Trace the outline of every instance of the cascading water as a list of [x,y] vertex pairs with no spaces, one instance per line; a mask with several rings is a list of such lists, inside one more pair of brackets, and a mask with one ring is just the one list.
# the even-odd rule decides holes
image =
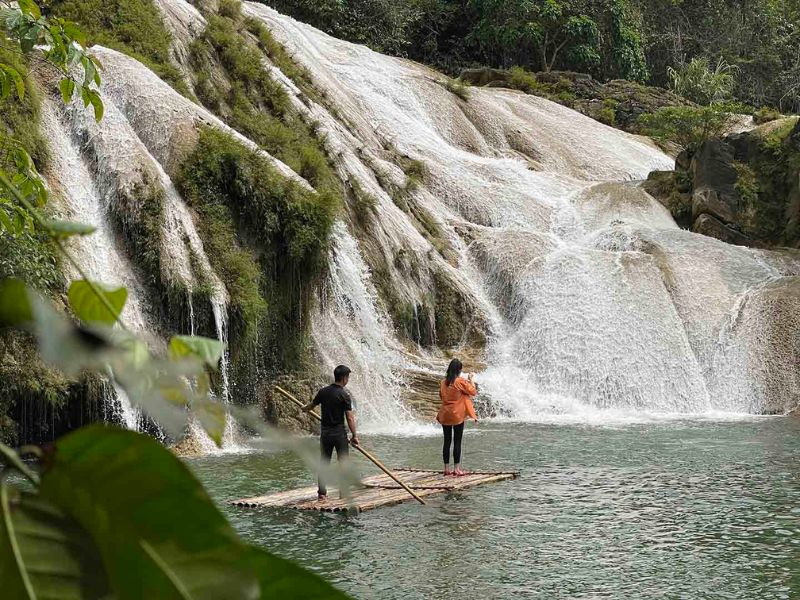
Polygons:
[[[786,410],[796,406],[800,385],[797,381],[771,398],[760,391],[772,372],[796,372],[790,353],[761,340],[751,328],[746,336],[759,350],[749,356],[761,356],[772,370],[735,367],[746,362],[719,347],[734,342],[722,332],[743,295],[777,276],[765,264],[782,263],[781,282],[800,272],[798,257],[734,247],[710,238],[679,230],[666,210],[628,180],[643,178],[651,170],[672,168],[672,160],[647,141],[615,130],[546,100],[509,90],[486,88],[470,89],[467,103],[448,91],[443,77],[422,66],[384,56],[331,37],[260,4],[244,2],[245,14],[261,20],[309,72],[337,117],[317,106],[314,116],[327,131],[340,130],[335,139],[337,166],[351,176],[359,170],[352,156],[384,156],[387,147],[408,158],[424,162],[430,174],[414,198],[445,228],[450,239],[465,235],[472,242],[457,258],[462,266],[475,260],[484,272],[478,278],[466,268],[457,272],[482,307],[481,299],[491,297],[507,326],[496,327],[487,349],[488,369],[480,378],[501,413],[531,419],[577,415],[704,412]],[[405,215],[385,206],[380,191],[369,190],[378,199],[379,233],[384,248],[420,246]],[[434,269],[449,269],[435,252],[429,254]],[[358,326],[360,340],[366,329],[351,317],[348,326]],[[798,331],[790,321],[779,326],[782,331]],[[796,302],[797,294],[784,293],[785,303]],[[730,386],[737,377],[750,383]],[[762,293],[777,293],[773,285]]]
[[[72,249],[87,275],[93,280],[112,285],[117,284],[125,286],[128,291],[128,299],[121,317],[133,331],[146,335],[149,331],[143,307],[144,302],[140,294],[142,286],[135,275],[128,259],[120,250],[110,230],[106,210],[86,165],[67,128],[59,116],[59,110],[50,99],[45,99],[42,105],[42,127],[49,141],[52,158],[46,174],[48,182],[57,199],[59,209],[68,213],[68,218],[94,226],[96,230],[93,235],[75,238],[72,242]],[[133,406],[124,391],[115,384],[112,376],[111,383],[104,385],[105,402],[114,419],[137,431],[141,425],[141,412]],[[77,271],[70,275],[77,278]]]
[[325,297],[320,308],[320,315],[312,320],[312,334],[325,373],[331,373],[338,364],[347,364],[352,370],[349,387],[354,398],[360,421],[372,432],[397,433],[414,429],[414,417],[402,403],[403,383],[396,372],[408,362],[395,339],[386,316],[377,307],[377,295],[370,281],[369,271],[361,256],[356,240],[349,234],[345,225],[340,221],[334,225],[333,243],[330,255],[330,272]]
[[[73,108],[66,110],[62,124],[51,101],[47,100],[44,121],[53,143],[54,164],[48,176],[51,185],[61,190],[70,217],[98,226],[98,232],[77,241],[80,257],[90,275],[101,281],[113,283],[119,280],[129,288],[129,300],[122,317],[134,331],[145,334],[150,332],[143,314],[139,293],[142,288],[109,227],[109,213],[116,211],[118,219],[138,219],[138,211],[146,210],[139,199],[143,190],[154,189],[163,196],[162,268],[169,279],[184,286],[187,291],[190,334],[196,334],[193,292],[202,280],[211,290],[210,302],[218,338],[227,344],[227,292],[210,264],[190,213],[161,164],[152,156],[131,124],[115,103],[113,95],[104,93],[105,117],[98,125],[85,111]],[[138,409],[131,406],[123,390],[109,386],[108,399],[121,406],[119,419],[130,428],[139,429],[142,417]],[[222,398],[227,404],[230,396],[227,349],[221,364]],[[235,425],[229,415],[226,431],[226,444],[234,447]],[[80,141],[91,165],[90,169],[75,141]]]
[[[265,56],[265,66],[288,91],[296,109],[323,134],[341,180],[354,183],[376,201],[368,224],[358,222],[354,204],[334,229],[327,289],[312,322],[312,335],[325,372],[342,362],[353,367],[352,385],[362,419],[372,431],[411,431],[416,422],[402,400],[407,389],[403,369],[438,368],[444,357],[397,341],[369,268],[377,256],[399,302],[410,309],[418,341],[426,327],[436,338],[436,318],[429,310],[434,281],[444,280],[488,337],[480,382],[500,414],[523,419],[590,419],[651,413],[786,410],[800,393],[800,382],[790,377],[777,386],[768,383],[777,371],[795,372],[791,352],[779,350],[799,329],[792,316],[800,261],[791,254],[737,248],[678,229],[666,210],[630,182],[655,169],[671,168],[672,161],[646,140],[614,130],[543,99],[501,89],[472,89],[466,102],[448,91],[442,76],[426,68],[332,38],[257,3],[244,2],[245,16],[260,19],[310,73],[325,105],[309,100]],[[169,178],[202,125],[224,130],[252,149],[255,145],[198,105],[181,96],[135,60],[111,49],[93,48],[104,66],[105,119],[96,125],[87,110],[69,109],[49,124],[59,145],[51,182],[71,191],[73,217],[101,225],[83,255],[103,258],[97,279],[124,282],[132,293],[125,319],[148,329],[134,277],[106,224],[109,217],[136,220],[141,189],[158,191],[164,199],[162,275],[186,288],[191,333],[196,327],[191,291],[210,283],[210,306],[218,339],[227,340],[227,300],[225,290],[209,263],[189,211]],[[204,25],[203,17],[183,0],[157,0],[175,36],[174,59],[185,64],[187,46]],[[419,161],[428,171],[421,185],[410,186],[401,161]],[[224,353],[219,394],[224,402],[230,401],[229,355]],[[235,447],[235,426],[230,418],[225,433],[225,448]],[[304,186],[308,183],[270,156],[278,170]],[[778,302],[780,318],[769,314]]]

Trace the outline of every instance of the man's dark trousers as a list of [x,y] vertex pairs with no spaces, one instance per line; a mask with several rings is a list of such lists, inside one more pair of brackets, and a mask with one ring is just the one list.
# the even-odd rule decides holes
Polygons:
[[[323,429],[320,438],[321,455],[323,463],[330,464],[333,451],[335,448],[339,462],[345,460],[349,453],[348,437],[345,428],[337,428],[329,430]],[[323,495],[327,495],[327,488],[321,474],[318,479],[318,494]]]

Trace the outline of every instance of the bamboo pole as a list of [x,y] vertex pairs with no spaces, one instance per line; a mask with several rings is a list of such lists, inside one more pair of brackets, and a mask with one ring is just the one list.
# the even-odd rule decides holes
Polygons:
[[[425,501],[395,475],[373,455],[359,445],[352,446],[380,469],[388,476],[397,483],[421,504],[426,505]],[[274,388],[303,410],[306,407],[300,401],[287,391],[278,386]],[[322,418],[315,412],[309,411],[319,422]]]

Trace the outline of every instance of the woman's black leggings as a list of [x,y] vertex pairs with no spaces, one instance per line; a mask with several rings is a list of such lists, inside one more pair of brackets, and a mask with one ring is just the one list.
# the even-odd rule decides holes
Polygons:
[[[443,455],[443,464],[449,464],[450,460],[450,451],[451,439],[453,442],[453,455],[455,464],[460,464],[461,460],[461,451],[462,439],[464,428],[464,423],[453,426],[451,425],[442,425],[444,434]],[[456,436],[452,436],[454,432]]]

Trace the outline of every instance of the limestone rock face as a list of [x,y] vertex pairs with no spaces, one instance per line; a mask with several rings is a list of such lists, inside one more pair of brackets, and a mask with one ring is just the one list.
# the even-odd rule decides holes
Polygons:
[[675,171],[671,173],[653,172],[643,186],[666,206],[679,224],[695,232],[714,237],[733,244],[755,247],[770,246],[800,247],[800,122],[790,118],[773,121],[752,130],[729,135],[724,138],[708,140],[695,150],[682,151],[676,159]]
[[800,277],[783,277],[752,289],[739,300],[738,309],[720,333],[715,364],[719,367],[711,387],[721,397],[730,394],[744,393],[755,402],[762,402],[766,413],[783,414],[797,410],[800,405],[800,338],[796,335],[800,324]]
[[[652,112],[666,106],[692,105],[692,103],[666,89],[647,86],[624,80],[613,80],[603,84],[587,74],[564,71],[551,71],[532,74],[542,87],[541,94],[550,99],[570,107],[586,115],[628,132],[638,133],[637,122],[640,115]],[[510,71],[490,68],[476,68],[463,70],[459,77],[472,85],[492,87],[513,87]],[[613,119],[609,119],[608,109],[612,111]]]
[[752,247],[757,245],[754,241],[735,229],[727,225],[711,214],[705,213],[700,215],[694,223],[692,227],[693,232],[715,238],[730,244],[741,246],[750,246]]

